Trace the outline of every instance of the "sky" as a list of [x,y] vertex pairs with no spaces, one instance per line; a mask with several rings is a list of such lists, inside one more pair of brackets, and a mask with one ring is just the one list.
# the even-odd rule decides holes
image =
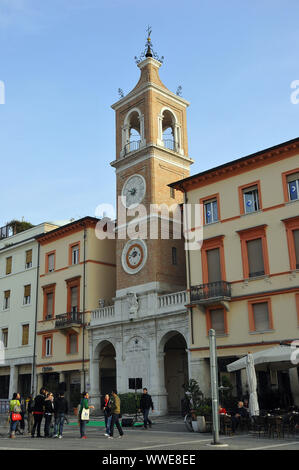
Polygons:
[[109,163],[115,159],[115,117],[111,105],[119,99],[118,88],[129,94],[138,81],[140,72],[133,59],[144,50],[147,26],[151,25],[154,50],[165,59],[159,73],[163,83],[174,93],[182,85],[182,97],[190,102],[187,114],[189,155],[196,162],[190,167],[193,174],[272,146],[299,136],[299,105],[291,101],[291,84],[299,78],[299,0],[155,0],[144,2],[136,0],[0,0],[0,85],[5,88],[5,103],[0,105],[0,173],[1,177],[0,226],[15,218],[28,220],[33,224],[95,215],[98,204],[115,204],[115,172]]

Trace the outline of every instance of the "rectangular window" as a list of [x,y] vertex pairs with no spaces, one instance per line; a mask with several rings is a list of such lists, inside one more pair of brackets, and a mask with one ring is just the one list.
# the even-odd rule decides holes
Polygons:
[[258,186],[253,186],[242,190],[243,196],[244,210],[245,214],[254,212],[259,210],[260,208]]
[[3,347],[6,348],[8,347],[8,328],[4,328],[6,329],[2,329],[2,336],[1,340],[2,338]]
[[208,281],[209,283],[218,282],[222,280],[221,271],[220,250],[220,248],[213,248],[215,249],[208,250],[206,251],[208,268]]
[[73,245],[71,249],[71,257],[72,259],[71,264],[74,265],[79,263],[79,245]]
[[28,269],[32,267],[32,249],[26,251],[26,255],[25,268]]
[[211,309],[210,312],[210,324],[211,328],[215,330],[216,335],[221,335],[226,334],[224,309]]
[[25,324],[27,325],[22,325],[22,346],[24,345],[28,345],[29,343],[29,324]]
[[299,269],[299,229],[297,230],[293,230],[294,243],[295,251],[296,265],[296,269]]
[[170,188],[170,198],[175,199],[175,189],[174,188]]
[[252,330],[258,332],[266,331],[272,329],[272,325],[271,324],[269,311],[268,302],[260,302],[258,303],[253,303],[252,306]]
[[76,285],[75,287],[71,287],[71,312],[75,313],[76,312],[78,311],[78,288]]
[[292,174],[287,176],[288,195],[290,201],[299,199],[299,172]]
[[46,294],[46,319],[49,319],[53,317],[54,297],[54,296],[53,292],[50,292]]
[[204,210],[205,224],[209,224],[218,221],[218,210],[217,199],[212,199],[214,200],[206,201],[204,203]]
[[172,247],[172,265],[177,265],[177,249],[176,247]]
[[45,340],[45,356],[47,357],[52,356],[52,337],[46,337]]
[[30,304],[31,298],[31,285],[28,285],[24,286],[24,295],[23,304],[26,305]]
[[48,267],[47,272],[49,272],[49,273],[54,271],[55,267],[55,254],[53,253],[47,255],[47,265]]
[[78,352],[78,335],[76,334],[70,334],[68,337],[68,353],[70,354],[74,354]]
[[249,277],[255,277],[260,276],[265,274],[263,254],[262,239],[258,238],[259,239],[248,240],[246,243],[247,247],[247,251],[249,270]]
[[4,292],[4,307],[3,305],[4,310],[5,310],[10,308],[10,290],[8,290]]
[[7,275],[11,274],[12,270],[12,258],[11,256],[7,258],[6,259],[6,275]]

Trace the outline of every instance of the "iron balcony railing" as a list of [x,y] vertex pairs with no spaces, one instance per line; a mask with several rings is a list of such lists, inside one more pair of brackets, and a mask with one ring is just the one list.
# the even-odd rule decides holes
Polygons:
[[190,294],[191,302],[206,301],[216,298],[220,298],[231,299],[231,283],[224,281],[218,281],[214,282],[191,287],[191,291]]
[[83,324],[82,317],[82,312],[67,312],[67,313],[56,315],[55,322],[55,327],[58,328],[62,328],[67,327],[74,324],[77,325],[81,325]]
[[132,141],[127,143],[124,147],[124,153],[127,154],[133,151],[135,151],[139,150],[141,142],[140,140],[138,141]]

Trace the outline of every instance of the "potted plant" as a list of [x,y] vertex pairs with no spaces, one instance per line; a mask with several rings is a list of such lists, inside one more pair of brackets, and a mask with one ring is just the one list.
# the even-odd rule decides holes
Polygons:
[[185,393],[185,398],[188,404],[188,411],[190,412],[192,419],[192,425],[193,431],[198,432],[198,426],[197,413],[196,411],[202,402],[203,394],[200,389],[199,385],[197,381],[193,379],[190,379],[187,384],[184,385]]
[[208,399],[203,398],[200,405],[197,407],[196,411],[198,427],[198,431],[201,432],[206,432],[208,431],[209,423],[211,422],[212,408],[210,402],[210,400]]

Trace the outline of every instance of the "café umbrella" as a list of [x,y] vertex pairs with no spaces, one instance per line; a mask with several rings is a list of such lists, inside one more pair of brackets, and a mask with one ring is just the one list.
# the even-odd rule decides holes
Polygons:
[[253,357],[251,353],[247,353],[249,354],[246,357],[246,366],[247,378],[249,390],[249,411],[251,416],[255,416],[259,415],[259,406],[257,396],[257,382],[255,369],[254,365],[254,361]]
[[[285,370],[294,367],[298,367],[299,350],[297,342],[294,342],[290,345],[283,345],[283,344],[270,348],[258,351],[252,354],[254,365],[256,370]],[[228,372],[233,372],[241,369],[246,368],[246,356],[245,356],[227,365]]]

